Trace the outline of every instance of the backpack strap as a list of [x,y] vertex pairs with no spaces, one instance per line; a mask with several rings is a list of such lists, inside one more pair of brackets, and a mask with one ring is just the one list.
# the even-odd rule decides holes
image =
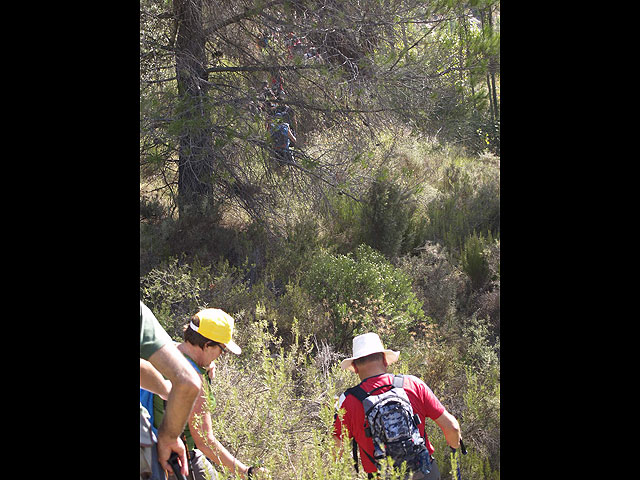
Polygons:
[[[361,402],[368,397],[368,393],[359,385],[357,385],[348,389],[344,393],[345,397],[351,394],[355,397]],[[352,454],[354,462],[354,468],[357,474],[359,472],[358,461],[358,444],[353,436],[351,440],[352,446]]]
[[352,442],[352,456],[354,460],[354,468],[357,474],[358,472],[359,474],[358,459],[358,445],[355,439],[355,437],[352,437],[351,444]]
[[[359,472],[358,463],[358,445],[354,437],[352,437],[352,453],[354,460],[354,467],[357,473]],[[380,465],[378,461],[374,458],[363,448],[362,450],[372,463],[379,469]]]
[[[404,376],[402,375],[396,375],[394,378],[393,382],[393,386],[397,388],[405,388],[403,387],[404,381]],[[414,412],[413,419],[416,429],[421,422],[419,417],[417,413]],[[426,430],[425,428],[423,437],[425,441],[425,445],[426,443]],[[413,405],[411,405],[412,409],[413,411]]]
[[370,395],[375,391],[386,387],[390,387],[403,388],[404,380],[404,376],[402,375],[398,375],[390,374],[392,378],[392,382],[391,384],[387,384],[376,387],[367,393]]
[[[345,397],[350,394],[357,398],[361,403],[374,391],[385,386],[392,386],[390,385],[384,385],[375,389],[370,392],[366,392],[361,386],[360,384],[346,390],[344,393]],[[354,437],[352,437],[352,454],[354,461],[354,467],[357,473],[359,472],[358,463],[358,445]],[[362,447],[362,450],[372,463],[379,469],[379,462],[374,458]],[[366,414],[365,416],[365,422],[366,420]]]
[[345,397],[350,394],[357,398],[360,402],[361,402],[367,398],[370,394],[370,392],[368,393],[362,388],[360,384],[346,390],[345,393]]

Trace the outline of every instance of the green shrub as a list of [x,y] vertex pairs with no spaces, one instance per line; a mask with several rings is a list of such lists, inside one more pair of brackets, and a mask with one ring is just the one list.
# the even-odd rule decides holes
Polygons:
[[486,242],[482,235],[478,235],[474,232],[466,238],[461,256],[461,266],[463,271],[470,277],[473,288],[477,289],[483,286],[489,279],[490,270],[488,261],[484,252]]
[[298,276],[300,272],[307,269],[313,253],[320,247],[319,228],[316,222],[308,219],[297,223],[287,229],[285,237],[271,243],[267,253],[266,263],[268,264],[264,272],[265,279],[274,289],[278,294],[283,293],[286,283]]
[[494,364],[486,374],[481,375],[468,366],[465,371],[467,380],[467,384],[464,394],[465,409],[461,419],[462,425],[464,425],[463,434],[466,439],[465,446],[470,446],[473,454],[465,456],[468,478],[490,479],[499,478],[500,464],[500,393],[499,366]]
[[388,258],[394,258],[401,254],[401,250],[412,216],[416,209],[416,204],[409,192],[404,191],[385,174],[381,172],[370,187],[366,199],[361,220],[360,240],[381,252]]
[[330,238],[330,242],[333,248],[337,251],[344,254],[354,250],[360,242],[361,235],[360,231],[364,206],[361,202],[358,202],[344,195],[334,194],[329,194],[328,198],[330,205],[330,213],[325,220],[326,237]]
[[369,331],[374,331],[380,334],[382,338],[395,339],[395,343],[401,343],[407,339],[409,328],[423,321],[424,317],[421,305],[412,290],[409,277],[386,260],[382,254],[366,245],[360,245],[352,255],[342,255],[321,251],[314,258],[308,271],[301,277],[301,284],[315,300],[323,302],[331,314],[333,325],[332,343],[339,347],[349,346],[352,336]]
[[220,308],[231,314],[255,305],[255,296],[260,294],[265,302],[267,292],[258,288],[255,292],[247,289],[246,270],[230,266],[228,262],[222,260],[213,266],[203,265],[197,260],[190,264],[173,257],[166,264],[156,267],[140,279],[140,298],[154,313],[156,317],[171,337],[177,340],[182,339],[182,328],[196,312],[205,307]]
[[467,237],[475,231],[488,236],[499,237],[500,227],[500,203],[499,170],[493,165],[482,166],[472,162],[465,163],[452,161],[444,169],[443,176],[439,183],[440,195],[427,205],[426,212],[428,222],[424,229],[424,241],[430,241],[440,243],[444,246],[453,254],[459,254]]
[[450,259],[445,248],[438,244],[428,242],[419,249],[419,255],[406,255],[400,259],[399,266],[412,280],[414,290],[418,299],[423,302],[423,309],[426,315],[440,323],[444,322],[447,317],[455,313],[457,294],[462,288],[463,283],[460,272]]
[[[391,366],[392,373],[410,373],[424,380],[448,411],[458,419],[469,455],[461,457],[462,478],[491,479],[499,478],[500,458],[500,368],[494,347],[486,342],[487,332],[482,322],[475,322],[471,332],[465,334],[459,349],[453,348],[451,338],[443,340],[449,334],[433,324],[426,336],[407,345],[402,349],[399,361]],[[442,478],[451,478],[450,450],[441,431],[433,421],[427,419],[425,427],[428,437],[435,449],[434,455],[438,464]]]
[[140,285],[141,299],[154,313],[159,322],[174,340],[182,339],[182,326],[187,323],[190,317],[206,305],[207,286],[213,281],[207,269],[198,264],[193,265],[181,264],[178,259],[172,259],[166,266],[152,269],[149,273],[140,279]]

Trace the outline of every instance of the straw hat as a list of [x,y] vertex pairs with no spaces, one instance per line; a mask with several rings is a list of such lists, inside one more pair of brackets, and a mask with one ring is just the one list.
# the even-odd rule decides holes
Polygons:
[[400,352],[387,349],[385,349],[379,337],[376,333],[371,332],[354,337],[353,342],[353,356],[342,361],[341,364],[341,368],[355,372],[352,364],[354,360],[376,353],[384,353],[388,365],[397,362]]

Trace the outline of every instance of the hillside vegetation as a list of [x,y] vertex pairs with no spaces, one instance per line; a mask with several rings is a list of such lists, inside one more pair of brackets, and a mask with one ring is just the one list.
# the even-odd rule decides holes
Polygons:
[[[141,1],[140,276],[140,296],[174,340],[179,340],[190,316],[205,307],[222,308],[236,319],[235,341],[243,348],[242,355],[220,358],[209,396],[215,435],[235,455],[252,464],[262,461],[275,480],[367,478],[353,469],[350,444],[338,461],[331,454],[335,397],[358,382],[357,376],[339,368],[340,360],[350,356],[353,336],[370,331],[378,332],[386,347],[402,352],[390,372],[415,374],[426,382],[447,409],[458,418],[469,454],[461,458],[463,479],[500,479],[500,160],[499,137],[499,2],[468,2],[237,2]],[[286,93],[272,102],[295,109],[297,138],[291,159],[280,163],[265,129],[269,116],[259,98],[260,84],[282,76]],[[443,479],[451,477],[448,446],[435,422],[427,421],[427,429]],[[180,11],[199,4],[199,24],[186,29]],[[284,41],[292,34],[303,39],[299,51]],[[200,62],[180,70],[186,58]],[[191,43],[184,41],[185,31],[192,31]],[[201,40],[201,51],[192,46]]]

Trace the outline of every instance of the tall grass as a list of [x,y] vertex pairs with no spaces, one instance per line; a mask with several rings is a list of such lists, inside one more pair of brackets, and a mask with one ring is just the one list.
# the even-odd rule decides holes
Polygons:
[[[259,314],[253,323],[240,322],[236,340],[244,348],[241,356],[225,356],[218,360],[215,378],[206,391],[214,436],[239,459],[251,465],[262,464],[270,473],[270,478],[281,480],[364,479],[366,474],[354,471],[350,442],[344,439],[341,454],[337,452],[332,434],[336,399],[345,389],[360,382],[357,376],[340,368],[339,361],[342,356],[330,348],[322,348],[309,337],[301,338],[297,324],[293,324],[294,342],[286,346],[275,325]],[[494,410],[500,406],[489,400],[500,394],[495,382],[486,384],[468,370],[463,381],[460,401],[465,411],[453,412],[460,420],[465,432],[467,419],[474,424],[489,416],[496,420]],[[487,456],[489,449],[476,447],[476,435],[469,431],[466,444],[472,454],[462,459],[463,476],[474,479],[499,478],[499,472],[492,470]],[[427,432],[436,449],[435,456],[444,479],[449,471],[449,450],[444,441],[444,436],[434,422],[427,420]],[[429,374],[423,362],[416,363],[416,357],[411,350],[405,350],[391,370],[396,373],[414,372],[429,382]],[[429,351],[437,347],[421,343],[414,343],[415,350]],[[220,479],[235,478],[232,474],[218,467]],[[447,402],[447,395],[434,388],[434,392]],[[434,360],[433,351],[426,356]],[[388,478],[403,478],[395,474]]]

